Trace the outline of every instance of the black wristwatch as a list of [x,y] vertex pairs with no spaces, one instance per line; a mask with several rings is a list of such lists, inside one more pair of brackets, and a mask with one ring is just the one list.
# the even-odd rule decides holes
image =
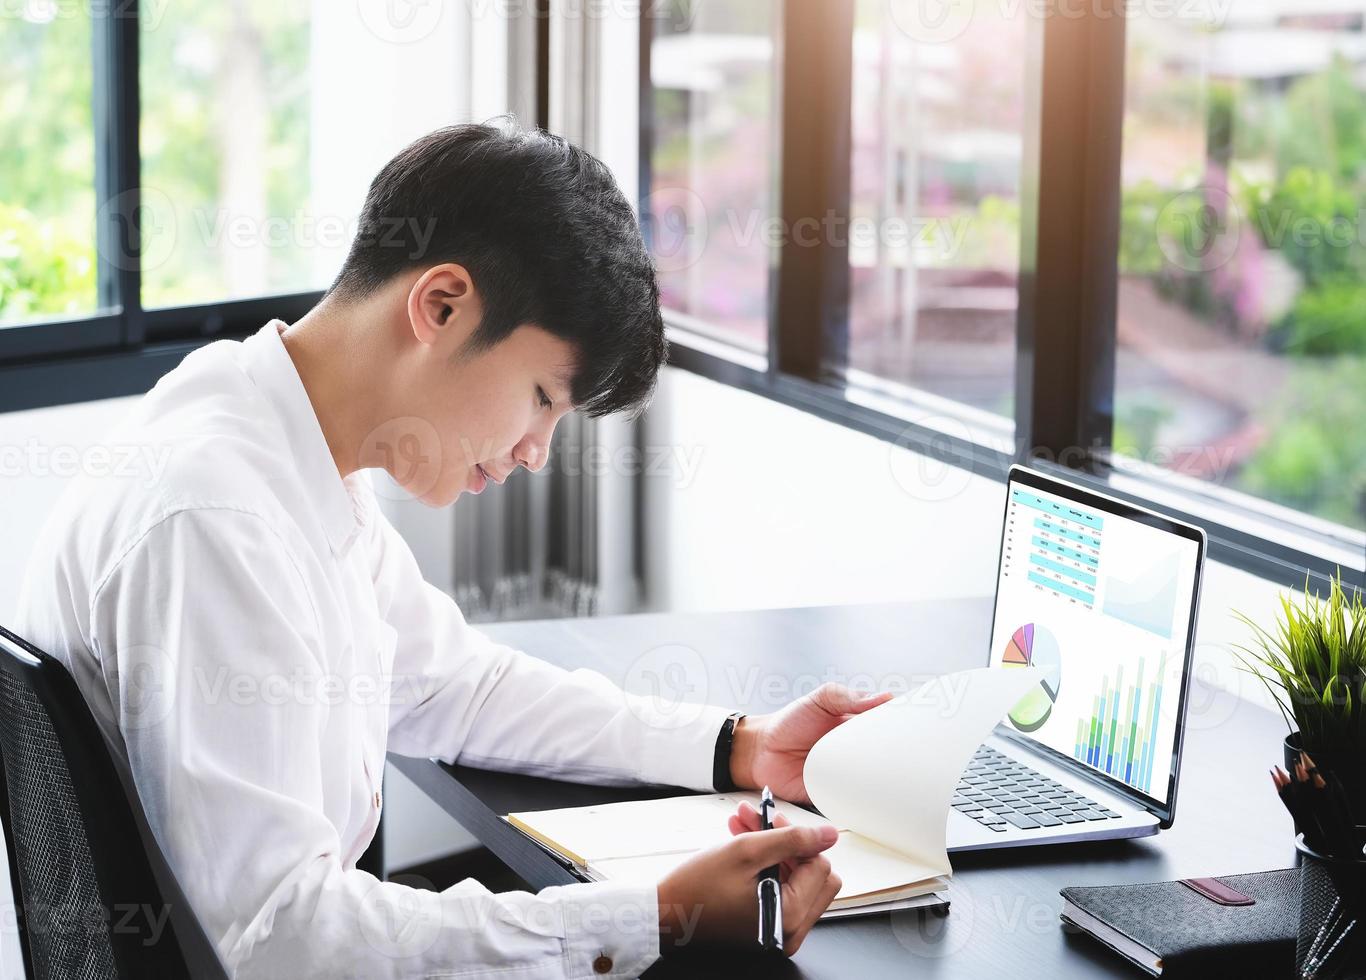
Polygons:
[[738,788],[731,778],[730,771],[730,761],[736,727],[745,714],[737,711],[728,716],[723,723],[716,742],[713,772],[713,784],[716,792],[733,792]]

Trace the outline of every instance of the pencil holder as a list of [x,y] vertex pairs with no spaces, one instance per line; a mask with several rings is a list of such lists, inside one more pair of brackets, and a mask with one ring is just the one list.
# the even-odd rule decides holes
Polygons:
[[1300,854],[1301,889],[1296,958],[1296,976],[1302,980],[1363,980],[1366,976],[1366,861],[1328,858],[1307,847],[1301,835],[1295,843]]

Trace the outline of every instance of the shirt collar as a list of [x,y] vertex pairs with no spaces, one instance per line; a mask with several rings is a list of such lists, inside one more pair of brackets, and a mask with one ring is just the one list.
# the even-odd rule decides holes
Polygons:
[[363,475],[357,471],[344,480],[340,476],[309,397],[281,335],[288,325],[277,319],[266,324],[242,345],[248,372],[276,415],[291,451],[292,462],[299,472],[332,550],[339,555],[344,554],[366,522],[368,514],[366,495],[360,492]]

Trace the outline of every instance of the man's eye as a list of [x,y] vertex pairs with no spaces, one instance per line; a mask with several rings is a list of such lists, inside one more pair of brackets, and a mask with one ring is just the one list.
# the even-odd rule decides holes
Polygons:
[[551,406],[552,402],[546,394],[543,389],[538,386],[536,390],[540,406],[547,408]]

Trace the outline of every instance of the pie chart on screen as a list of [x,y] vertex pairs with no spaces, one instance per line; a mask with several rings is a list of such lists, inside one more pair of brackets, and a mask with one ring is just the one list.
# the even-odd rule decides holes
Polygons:
[[1009,713],[1008,717],[1012,725],[1022,732],[1034,732],[1043,726],[1050,716],[1060,688],[1061,670],[1060,650],[1055,636],[1045,628],[1032,622],[1017,628],[1003,651],[1002,666],[1006,668],[1032,666],[1040,668],[1044,673],[1041,683],[1022,698]]

